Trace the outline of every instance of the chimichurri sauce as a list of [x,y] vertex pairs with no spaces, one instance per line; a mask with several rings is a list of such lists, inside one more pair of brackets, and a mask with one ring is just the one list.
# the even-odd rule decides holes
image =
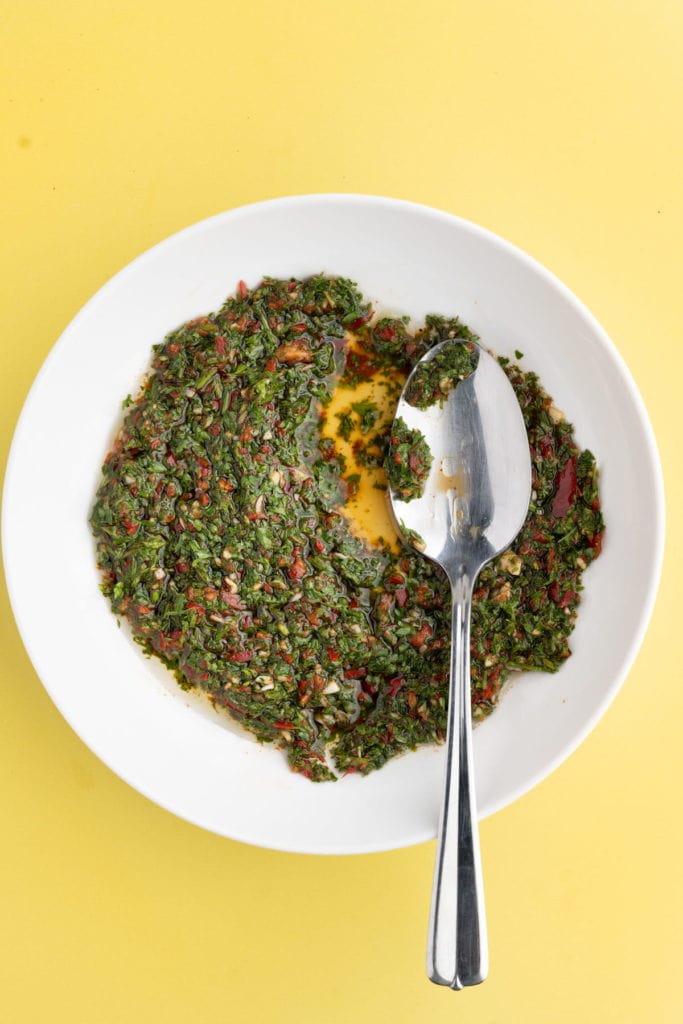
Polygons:
[[421,495],[432,464],[433,458],[423,434],[418,430],[410,429],[400,416],[394,422],[390,435],[388,449],[384,464],[389,484],[400,499],[404,501],[409,501]]
[[469,377],[476,367],[478,359],[478,347],[471,341],[459,341],[455,344],[447,346],[432,357],[417,367],[406,389],[405,397],[409,404],[423,410],[437,403],[442,405],[459,382]]
[[[334,386],[383,375],[395,400],[405,375],[425,351],[445,337],[475,338],[456,318],[428,317],[424,329],[412,333],[406,319],[383,318],[373,324],[373,310],[350,280],[320,276],[303,281],[266,280],[251,292],[242,282],[218,313],[189,321],[154,348],[151,371],[138,397],[126,400],[123,427],[104,465],[91,520],[105,592],[115,613],[128,619],[137,643],[173,670],[182,688],[199,688],[259,738],[282,746],[292,768],[317,781],[336,778],[334,772],[370,772],[401,751],[445,738],[450,608],[447,584],[439,569],[409,550],[369,544],[353,535],[343,511],[359,480],[320,428]],[[556,670],[569,655],[568,639],[575,622],[583,571],[600,552],[603,533],[595,459],[575,445],[572,429],[533,375],[501,358],[520,401],[529,434],[533,463],[533,494],[528,520],[512,548],[482,572],[475,595],[472,628],[473,713],[478,719],[493,710],[505,680],[518,669]],[[355,426],[368,438],[358,445],[360,467],[392,459],[388,425],[368,403],[355,403],[338,423],[341,433]]]

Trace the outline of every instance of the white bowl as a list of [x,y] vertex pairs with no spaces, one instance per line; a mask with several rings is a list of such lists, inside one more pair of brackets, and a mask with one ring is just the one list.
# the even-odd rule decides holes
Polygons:
[[103,287],[76,316],[47,358],[26,401],[13,441],[4,494],[4,559],[14,614],[33,665],[59,710],[91,750],[133,787],[174,813],[212,831],[250,843],[291,851],[337,854],[391,849],[435,837],[444,753],[435,747],[404,755],[372,775],[317,785],[289,772],[282,754],[231,728],[219,716],[183,693],[159,663],[146,659],[116,622],[99,590],[88,517],[102,462],[118,422],[121,402],[148,365],[151,346],[182,321],[217,308],[241,277],[253,286],[263,276],[305,276],[319,271],[351,277],[378,306],[420,318],[430,311],[458,315],[501,355],[523,350],[525,366],[535,371],[576,428],[577,440],[597,454],[607,529],[603,555],[588,572],[570,659],[557,674],[526,674],[510,686],[497,711],[475,731],[477,799],[481,818],[510,803],[540,781],[575,749],[609,706],[634,659],[650,616],[661,566],[663,539],[663,488],[655,442],[643,403],[619,354],[597,322],[565,286],[523,252],[476,225],[424,206],[375,197],[323,194],[270,201],[226,212],[181,231],[136,259]]

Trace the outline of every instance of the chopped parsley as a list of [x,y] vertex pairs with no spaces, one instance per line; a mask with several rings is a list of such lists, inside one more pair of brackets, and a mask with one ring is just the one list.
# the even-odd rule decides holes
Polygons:
[[423,434],[418,430],[409,428],[400,416],[394,422],[391,431],[385,465],[388,481],[393,491],[400,500],[407,501],[420,497],[424,489],[424,483],[429,474],[433,459]]
[[405,397],[409,404],[423,410],[437,403],[442,405],[457,385],[475,370],[478,359],[478,349],[473,341],[457,341],[442,348],[431,358],[420,363],[415,370],[406,388]]

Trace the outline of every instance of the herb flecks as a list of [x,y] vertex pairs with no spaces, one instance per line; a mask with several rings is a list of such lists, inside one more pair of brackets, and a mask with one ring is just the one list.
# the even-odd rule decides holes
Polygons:
[[471,341],[455,341],[439,351],[431,358],[420,363],[415,370],[406,388],[405,397],[409,404],[423,410],[437,403],[442,405],[459,383],[467,378],[475,370],[478,360],[478,347]]
[[403,419],[399,417],[395,420],[391,431],[385,465],[389,485],[400,500],[409,501],[421,496],[433,459],[425,438],[419,430],[409,428]]
[[[251,291],[243,284],[217,313],[185,323],[154,348],[151,372],[139,395],[125,405],[122,429],[106,460],[91,519],[104,591],[115,613],[128,619],[137,643],[168,665],[184,688],[199,688],[263,741],[283,748],[292,768],[317,781],[335,778],[327,763],[331,754],[337,772],[369,772],[402,751],[445,738],[449,633],[449,588],[440,570],[409,549],[367,543],[354,536],[344,513],[366,472],[381,484],[381,469],[363,467],[386,457],[393,409],[382,415],[350,396],[351,436],[359,442],[360,469],[344,460],[339,439],[321,434],[328,402],[339,381],[376,381],[395,404],[404,374],[432,345],[450,336],[472,341],[474,336],[458,320],[432,316],[414,333],[403,318],[373,319],[373,309],[351,281],[321,275],[304,281],[267,279]],[[505,362],[528,428],[533,462],[533,497],[527,522],[512,547],[480,575],[474,600],[472,631],[473,711],[480,718],[492,709],[509,674],[519,669],[556,670],[565,660],[580,598],[582,572],[600,552],[603,533],[594,456],[576,447],[572,429],[533,375]]]

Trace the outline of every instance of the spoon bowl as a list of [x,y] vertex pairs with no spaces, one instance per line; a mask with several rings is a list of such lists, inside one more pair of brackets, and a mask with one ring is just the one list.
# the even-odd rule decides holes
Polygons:
[[[528,441],[521,410],[507,375],[496,359],[480,346],[477,350],[478,359],[475,371],[455,387],[440,406],[438,402],[425,409],[415,407],[406,399],[411,383],[421,368],[459,341],[445,341],[431,349],[416,366],[407,381],[396,409],[395,419],[401,418],[411,430],[419,430],[427,442],[433,461],[421,496],[410,501],[403,500],[389,487],[391,507],[401,536],[427,557],[441,565],[450,576],[449,567],[464,562],[478,571],[488,561],[506,549],[522,528],[528,511],[531,489],[531,467]],[[413,532],[421,539],[415,544]]]
[[433,360],[441,360],[432,370],[446,364],[463,342],[453,338],[434,347],[417,363],[404,388],[393,422],[420,434],[409,436],[429,449],[431,464],[420,494],[406,501],[404,488],[388,487],[391,507],[402,539],[444,569],[451,584],[453,614],[445,774],[431,910],[427,962],[428,975],[434,983],[458,989],[483,982],[488,972],[488,952],[473,773],[470,677],[470,623],[472,594],[477,575],[485,564],[510,546],[525,522],[531,494],[531,462],[524,420],[514,390],[498,361],[480,346],[473,350],[474,369],[467,375],[437,377],[437,396],[433,404],[415,406],[415,387]]

